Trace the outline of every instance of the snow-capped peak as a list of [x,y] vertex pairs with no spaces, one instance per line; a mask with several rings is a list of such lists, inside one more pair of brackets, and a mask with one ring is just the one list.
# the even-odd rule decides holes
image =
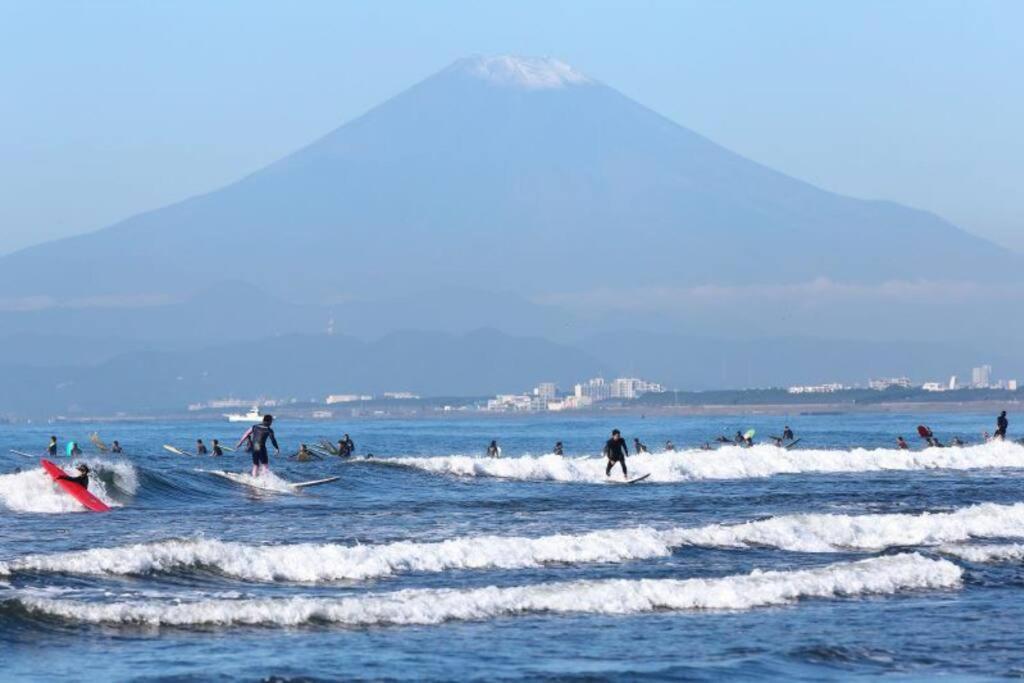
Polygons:
[[526,89],[554,89],[574,85],[592,83],[591,79],[560,60],[548,57],[527,57],[502,55],[489,57],[474,57],[461,60],[454,65],[462,71],[496,85],[520,87]]

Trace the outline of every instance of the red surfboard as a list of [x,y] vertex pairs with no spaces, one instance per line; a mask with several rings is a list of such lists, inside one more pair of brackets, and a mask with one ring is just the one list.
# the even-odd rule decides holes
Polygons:
[[110,511],[109,507],[85,488],[77,483],[64,479],[60,479],[67,474],[57,465],[43,458],[40,462],[44,470],[54,479],[57,484],[89,510],[100,512]]
[[921,438],[927,438],[932,435],[931,430],[927,427],[923,425],[919,425],[917,428],[918,433]]

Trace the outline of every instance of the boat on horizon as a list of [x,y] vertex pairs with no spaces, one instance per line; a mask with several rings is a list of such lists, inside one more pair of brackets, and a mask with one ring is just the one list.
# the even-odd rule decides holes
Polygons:
[[223,414],[230,422],[260,422],[262,418],[258,405],[254,405],[248,413],[242,414],[238,413],[228,414]]

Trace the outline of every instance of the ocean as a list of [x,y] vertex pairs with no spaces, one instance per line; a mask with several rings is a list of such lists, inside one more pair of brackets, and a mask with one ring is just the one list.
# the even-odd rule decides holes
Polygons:
[[[230,452],[222,458],[172,455],[162,444],[189,450],[197,437],[233,445],[243,427],[222,422],[143,422],[0,426],[0,678],[32,680],[607,680],[834,679],[886,675],[906,679],[1024,677],[1020,630],[1024,615],[1024,445],[979,442],[994,414],[799,414],[787,416],[655,417],[606,415],[275,423],[283,453],[350,432],[358,457],[301,463],[281,457],[270,463],[280,491],[259,491],[216,476],[210,471],[248,472],[248,455]],[[7,451],[42,452],[51,433],[82,443],[95,476],[90,489],[115,508],[109,513],[86,513],[29,459]],[[650,474],[642,483],[624,485],[607,481],[600,449],[614,427],[646,443],[651,452],[628,459],[630,475]],[[702,442],[755,428],[755,447],[700,450]],[[967,446],[923,449],[915,427],[928,423],[940,439],[963,438]],[[94,431],[125,446],[124,456],[97,455],[87,436]],[[792,451],[764,443],[786,423],[803,439]],[[338,482],[295,492],[286,483],[340,475]],[[500,460],[483,456],[491,438],[503,448]],[[905,435],[915,450],[895,450],[896,436]],[[565,442],[565,456],[549,455],[555,441]]]

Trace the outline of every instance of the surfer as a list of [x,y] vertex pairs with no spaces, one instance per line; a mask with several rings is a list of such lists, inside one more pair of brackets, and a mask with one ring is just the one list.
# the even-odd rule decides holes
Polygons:
[[88,490],[89,480],[89,468],[85,463],[80,463],[76,468],[80,474],[74,477],[65,474],[59,477],[59,479],[69,481],[77,484]]
[[48,455],[52,457],[56,457],[58,450],[58,445],[57,438],[55,435],[50,437],[50,441],[47,450]]
[[648,453],[648,450],[645,444],[641,443],[640,439],[635,437],[634,442],[634,454]]
[[732,440],[728,438],[723,435],[721,436],[716,437],[715,441],[718,443],[722,444],[729,443],[733,443],[733,440]]
[[794,433],[790,427],[787,424],[784,429],[781,437],[783,441],[791,441],[795,439]]
[[501,454],[501,450],[498,445],[496,440],[492,440],[489,445],[487,449],[487,457],[492,458],[499,458]]
[[66,455],[69,457],[76,457],[82,455],[82,452],[76,441],[71,440],[66,446]]
[[320,460],[322,458],[309,450],[306,444],[302,443],[298,452],[289,458],[302,462],[306,462],[315,459]]
[[197,439],[196,444],[196,451],[197,455],[208,455],[208,450],[207,446],[203,443],[202,439]]
[[212,456],[219,457],[224,455],[223,450],[219,443],[219,439],[212,439]]
[[610,476],[610,473],[616,462],[620,464],[624,475],[624,479],[628,479],[628,473],[625,460],[628,455],[628,447],[626,442],[621,436],[621,432],[617,429],[612,430],[611,437],[606,443],[604,449],[604,454],[608,461],[606,468],[606,476]]
[[951,445],[959,447],[965,446],[964,442],[960,439],[961,438],[954,436],[951,441]]
[[123,454],[123,449],[120,444],[118,440],[113,440],[111,448],[111,452],[114,454]]
[[909,450],[909,445],[902,436],[898,436],[897,441],[897,445],[898,449],[905,450],[903,449]]
[[671,440],[667,440],[665,444],[665,451],[668,452],[674,452],[675,448],[674,444]]
[[345,433],[342,439],[338,441],[338,451],[337,455],[341,457],[348,457],[354,454],[355,446],[354,442],[351,438],[348,433]]
[[262,472],[269,472],[269,458],[266,445],[268,437],[275,449],[275,455],[280,455],[280,449],[272,428],[273,416],[268,414],[263,416],[262,422],[251,426],[237,444],[236,449],[246,443],[246,450],[252,454],[252,474],[255,478]]
[[564,450],[562,441],[557,441],[553,449],[553,454],[561,456],[564,455]]
[[738,429],[734,438],[734,442],[738,445],[746,445],[746,440],[742,433]]
[[997,419],[997,426],[994,437],[1001,440],[1005,440],[1008,427],[1008,421],[1005,410],[1002,411]]

